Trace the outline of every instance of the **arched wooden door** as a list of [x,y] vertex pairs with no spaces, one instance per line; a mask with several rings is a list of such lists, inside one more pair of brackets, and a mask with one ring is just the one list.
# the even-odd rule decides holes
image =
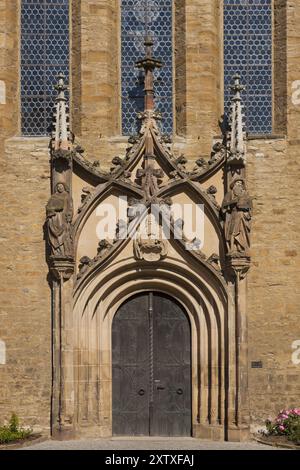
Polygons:
[[126,301],[119,309],[114,318],[112,330],[112,407],[113,435],[191,436],[191,336],[189,320],[183,308],[173,299],[165,294],[153,292],[147,292],[133,297]]

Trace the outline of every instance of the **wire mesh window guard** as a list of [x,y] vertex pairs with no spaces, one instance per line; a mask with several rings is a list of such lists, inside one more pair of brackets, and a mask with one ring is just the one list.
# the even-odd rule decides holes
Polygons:
[[246,116],[246,129],[249,134],[268,134],[272,132],[272,0],[224,0],[224,84],[225,94],[224,98],[225,110],[229,103],[230,93],[228,88],[232,81],[232,77],[236,72],[240,73],[242,84],[246,85],[246,89],[243,93],[243,99],[245,106],[244,112]]
[[41,136],[49,133],[52,116],[55,93],[53,86],[57,82],[56,77],[61,71],[66,77],[68,82],[69,70],[69,0],[22,0],[21,13],[21,131],[24,136]]
[[145,56],[144,41],[145,34],[150,34],[154,41],[154,56],[162,61],[164,65],[161,69],[155,71],[155,99],[156,109],[162,113],[161,130],[167,134],[172,133],[173,121],[172,76],[172,0],[121,0],[121,45],[122,91],[122,131],[124,135],[136,134],[139,128],[139,124],[136,114],[143,109],[144,84],[141,72],[134,67],[135,62]]

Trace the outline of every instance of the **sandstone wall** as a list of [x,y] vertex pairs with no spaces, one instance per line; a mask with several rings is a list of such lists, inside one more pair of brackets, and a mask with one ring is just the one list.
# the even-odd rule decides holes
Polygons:
[[47,277],[48,270],[45,259],[45,245],[43,227],[45,216],[45,207],[50,191],[47,138],[37,139],[13,138],[6,141],[6,150],[0,161],[1,213],[0,242],[0,339],[6,343],[6,365],[0,365],[1,396],[0,401],[0,423],[9,418],[13,411],[17,413],[22,423],[49,431],[51,383],[51,300]]
[[2,90],[0,102],[0,151],[2,155],[4,147],[4,140],[7,136],[12,135],[17,132],[19,123],[18,106],[18,92],[19,88],[18,75],[18,42],[17,33],[19,21],[18,12],[18,0],[0,0],[0,85]]
[[[300,167],[299,155],[300,149],[300,103],[293,99],[293,94],[295,81],[300,79],[300,41],[300,4],[296,1],[275,1],[275,16],[274,89],[275,131],[285,132],[285,137],[272,140],[249,141],[248,173],[249,189],[255,198],[254,203],[253,236],[253,267],[248,279],[249,359],[249,389],[251,414],[253,425],[259,425],[265,418],[274,416],[279,410],[285,407],[299,406],[300,396],[300,365],[292,363],[292,343],[300,338],[300,255],[299,251],[300,233],[299,213],[300,205],[300,193],[299,189]],[[263,360],[263,369],[250,369],[250,361]]]
[[[248,277],[248,294],[247,301],[249,356],[249,391],[251,415],[253,426],[260,426],[266,418],[275,416],[282,408],[299,405],[300,376],[298,366],[292,363],[292,343],[300,338],[300,312],[299,308],[300,294],[299,284],[300,278],[300,260],[299,245],[300,241],[299,222],[300,198],[299,188],[300,166],[299,158],[294,154],[285,139],[249,141],[248,170],[248,189],[254,197],[253,239],[252,247],[253,265]],[[262,361],[263,369],[251,369],[251,361]]]

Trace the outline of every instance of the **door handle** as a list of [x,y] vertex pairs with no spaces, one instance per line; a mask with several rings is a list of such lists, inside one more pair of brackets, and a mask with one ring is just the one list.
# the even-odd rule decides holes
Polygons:
[[145,390],[144,389],[140,389],[138,393],[141,397],[142,396],[145,394]]
[[183,390],[180,388],[177,389],[177,394],[180,395],[182,395],[183,394]]

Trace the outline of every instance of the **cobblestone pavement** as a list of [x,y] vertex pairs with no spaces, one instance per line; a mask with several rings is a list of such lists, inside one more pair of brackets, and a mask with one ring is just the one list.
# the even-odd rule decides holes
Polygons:
[[108,438],[106,439],[89,439],[85,440],[59,441],[50,440],[26,447],[22,450],[274,450],[273,447],[260,444],[254,441],[240,443],[226,442],[215,442],[190,438]]

